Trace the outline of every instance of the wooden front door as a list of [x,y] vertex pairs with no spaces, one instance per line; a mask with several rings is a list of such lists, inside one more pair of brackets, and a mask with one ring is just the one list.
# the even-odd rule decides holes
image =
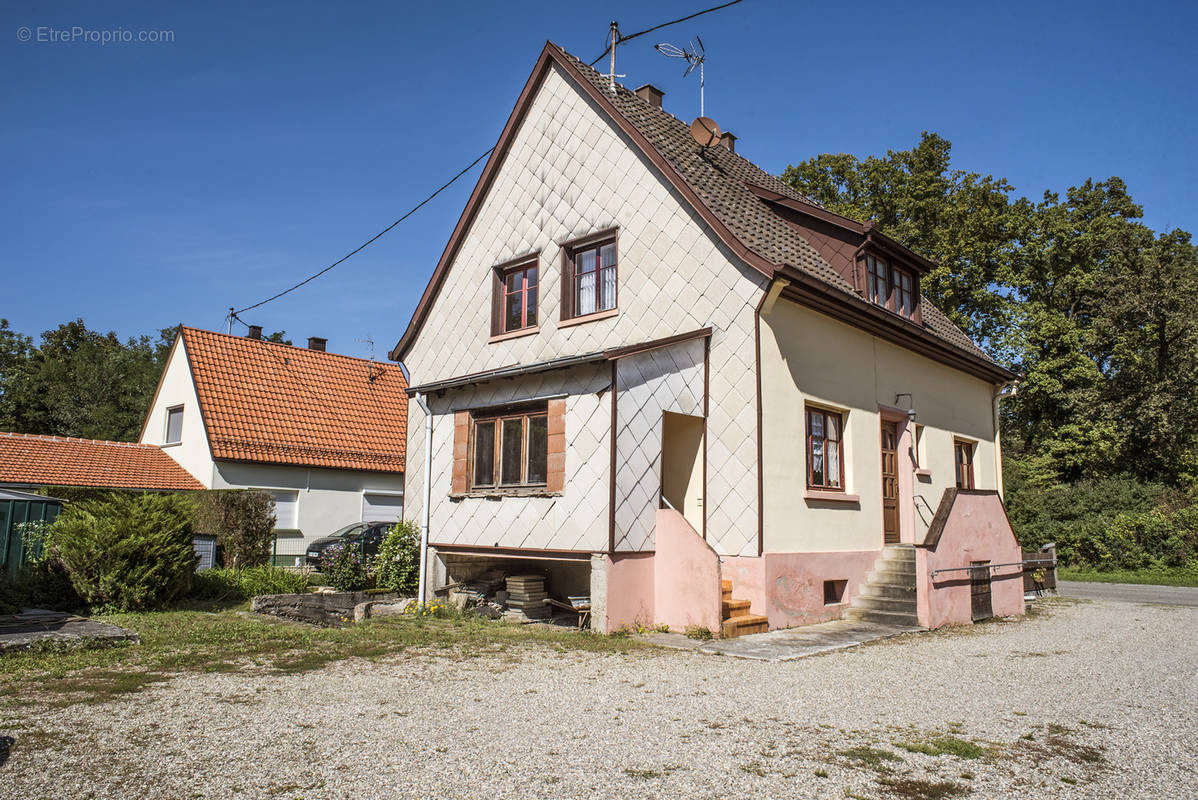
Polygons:
[[898,435],[898,426],[896,422],[882,421],[881,427],[882,502],[884,542],[888,544],[899,543],[898,484],[898,459],[897,455]]

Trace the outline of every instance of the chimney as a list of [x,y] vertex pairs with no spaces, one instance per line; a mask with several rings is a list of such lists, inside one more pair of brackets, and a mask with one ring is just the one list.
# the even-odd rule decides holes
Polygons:
[[730,132],[726,131],[720,134],[719,144],[720,144],[735,153],[735,142],[737,138],[735,135]]
[[324,352],[326,349],[327,339],[319,337],[309,337],[308,342],[308,349]]
[[250,325],[245,338],[256,339],[262,339],[262,334],[263,328],[259,325]]
[[664,92],[651,84],[645,84],[633,91],[639,97],[645,100],[651,105],[658,108],[662,108],[662,101],[664,96]]

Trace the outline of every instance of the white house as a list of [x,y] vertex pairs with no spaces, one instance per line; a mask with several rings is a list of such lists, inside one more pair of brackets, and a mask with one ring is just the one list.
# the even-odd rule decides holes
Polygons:
[[407,397],[405,376],[397,366],[325,352],[323,339],[310,338],[308,349],[262,340],[260,328],[252,327],[250,336],[238,337],[183,326],[174,342],[141,431],[140,443],[157,445],[206,488],[262,488],[274,494],[277,517],[276,563],[293,564],[303,558],[305,543],[358,520],[399,520],[403,511]]
[[404,362],[412,384],[408,510],[413,519],[428,513],[429,590],[495,567],[544,572],[552,594],[590,593],[597,630],[635,623],[699,624],[732,635],[856,614],[882,621],[934,625],[1023,609],[1019,548],[1003,511],[996,405],[1016,377],[985,354],[919,291],[920,276],[935,265],[867,225],[832,214],[736,153],[732,135],[704,141],[662,108],[662,93],[650,85],[631,92],[547,43],[391,359]]

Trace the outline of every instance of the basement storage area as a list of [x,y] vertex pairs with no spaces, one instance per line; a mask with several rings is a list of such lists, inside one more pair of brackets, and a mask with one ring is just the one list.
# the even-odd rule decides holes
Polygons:
[[428,556],[430,584],[437,600],[464,609],[475,609],[481,616],[518,622],[549,621],[587,627],[590,621],[592,568],[590,554],[574,552],[558,554],[539,552],[534,556],[517,551],[485,548],[438,548],[429,546]]

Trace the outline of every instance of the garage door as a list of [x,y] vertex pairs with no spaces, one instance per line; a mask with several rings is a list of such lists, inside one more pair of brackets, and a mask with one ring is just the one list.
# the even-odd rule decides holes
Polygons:
[[402,518],[403,506],[403,495],[365,493],[363,497],[362,520],[368,522],[386,521],[391,522],[398,521]]

